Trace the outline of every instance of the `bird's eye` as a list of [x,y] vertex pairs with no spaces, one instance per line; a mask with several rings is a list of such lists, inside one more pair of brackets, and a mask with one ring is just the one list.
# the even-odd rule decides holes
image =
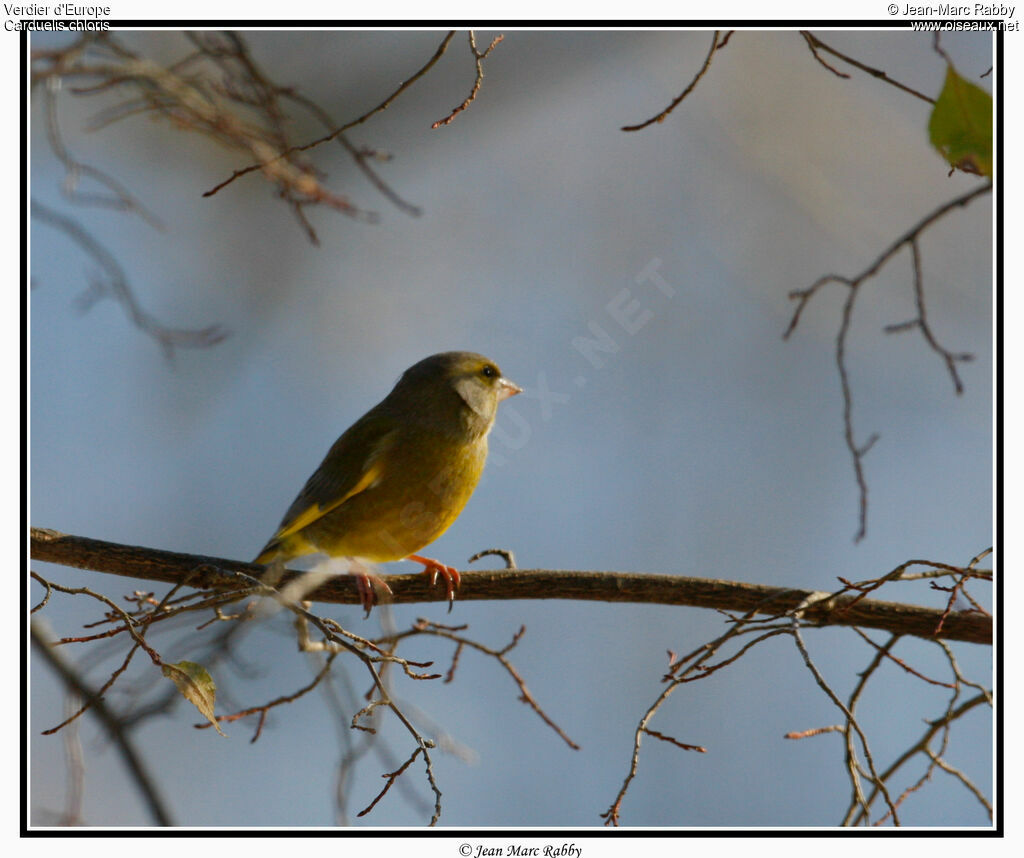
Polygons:
[[494,366],[489,365],[485,365],[481,371],[483,376],[487,378],[493,378],[497,376],[497,371]]

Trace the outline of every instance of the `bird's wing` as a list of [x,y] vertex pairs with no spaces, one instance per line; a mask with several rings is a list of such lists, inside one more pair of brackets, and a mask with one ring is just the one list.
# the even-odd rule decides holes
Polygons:
[[383,470],[385,453],[393,445],[394,429],[392,422],[386,418],[370,413],[358,421],[336,441],[320,466],[310,478],[285,515],[277,532],[270,543],[279,542],[300,531],[344,503],[352,497],[377,483]]

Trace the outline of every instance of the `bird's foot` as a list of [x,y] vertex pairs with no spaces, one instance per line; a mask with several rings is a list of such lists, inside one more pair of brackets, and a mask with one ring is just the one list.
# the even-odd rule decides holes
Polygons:
[[423,574],[429,575],[431,585],[435,586],[439,575],[445,580],[447,597],[449,602],[449,614],[452,609],[455,591],[460,585],[461,579],[460,573],[453,567],[443,564],[436,560],[418,555],[410,555],[404,559],[424,565]]
[[380,602],[379,595],[383,595],[385,600],[394,594],[387,583],[381,576],[369,572],[360,564],[349,571],[355,577],[360,596],[361,604],[365,612],[364,619],[368,618],[375,603]]

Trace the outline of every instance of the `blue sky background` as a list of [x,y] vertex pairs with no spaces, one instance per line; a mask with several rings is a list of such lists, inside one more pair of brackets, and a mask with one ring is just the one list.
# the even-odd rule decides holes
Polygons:
[[[382,217],[369,226],[324,209],[310,212],[323,245],[315,249],[264,181],[250,175],[208,200],[200,194],[243,165],[238,157],[160,123],[137,117],[92,134],[82,130],[103,102],[59,96],[63,130],[75,156],[114,175],[164,221],[162,232],[127,214],[69,206],[35,104],[30,152],[33,196],[79,219],[120,260],[142,305],[167,325],[225,324],[232,336],[212,349],[179,351],[172,364],[112,301],[75,311],[95,266],[56,230],[32,225],[31,368],[31,523],[79,535],[187,552],[250,560],[337,435],[386,393],[404,368],[436,350],[482,350],[529,392],[547,387],[566,396],[546,414],[538,397],[521,396],[502,405],[486,476],[459,521],[427,552],[457,566],[482,547],[510,547],[523,568],[638,571],[833,590],[839,577],[871,579],[914,557],[961,564],[992,543],[992,212],[988,196],[938,223],[920,239],[930,322],[943,345],[974,354],[958,398],[941,361],[914,332],[887,336],[882,327],[914,316],[910,256],[904,251],[862,287],[847,348],[858,438],[881,434],[864,463],[871,493],[867,537],[855,545],[857,494],[843,432],[834,346],[843,292],[835,285],[813,300],[791,342],[781,341],[793,307],[786,294],[830,272],[854,275],[925,214],[979,181],[947,170],[927,141],[928,104],[861,73],[842,81],[817,64],[796,32],[737,32],[692,95],[665,122],[631,135],[618,129],[661,110],[700,68],[711,37],[707,32],[505,32],[474,105],[444,129],[429,128],[467,95],[474,71],[462,32],[429,76],[350,136],[393,154],[381,175],[424,214],[413,219],[382,200],[337,148],[317,151],[329,185]],[[420,617],[467,624],[479,641],[499,647],[528,627],[511,658],[539,703],[583,748],[573,752],[517,698],[517,689],[495,663],[465,652],[453,684],[396,682],[395,690],[427,732],[442,730],[459,752],[435,755],[446,826],[599,826],[627,771],[635,724],[660,691],[666,651],[687,652],[725,630],[723,616],[701,609],[536,601],[406,606],[363,619],[353,607],[320,608],[361,635]],[[841,821],[849,795],[839,735],[788,743],[782,734],[840,722],[789,639],[775,638],[711,678],[678,689],[651,727],[709,750],[699,756],[647,739],[621,821],[635,826],[823,826]],[[228,740],[192,728],[199,718],[184,701],[134,734],[180,825],[334,825],[337,762],[356,736],[343,727],[366,686],[363,670],[336,662],[340,718],[316,694],[272,714],[258,743],[245,722],[227,726]],[[429,58],[443,35],[435,32],[248,33],[254,55],[272,79],[294,85],[344,120],[370,109]],[[313,674],[283,617],[246,636],[234,663],[218,667],[219,712],[257,704],[302,686]],[[869,686],[860,711],[877,763],[887,766],[942,712],[948,693],[886,665]],[[35,658],[31,661],[31,820],[47,825],[64,804],[66,773],[63,741],[38,734],[62,718],[62,690]],[[830,44],[928,94],[938,94],[946,71],[928,36],[897,32],[820,33]],[[150,821],[111,747],[88,717],[81,724],[88,825],[145,825]],[[962,785],[940,773],[900,807],[904,824],[986,826],[989,819]],[[849,629],[805,632],[814,660],[842,696],[851,690],[873,651]],[[954,729],[947,756],[991,797],[991,713],[977,708]],[[418,769],[358,825],[425,825],[431,797]],[[381,730],[391,756],[365,756],[350,784],[349,822],[411,748],[391,722]],[[974,80],[993,63],[989,36],[961,33],[942,42],[963,75]],[[108,699],[125,707],[164,692],[166,681],[139,658]],[[72,634],[98,610],[83,598],[56,597],[42,614],[58,634]],[[119,596],[145,584],[34,563],[41,575]],[[187,50],[179,33],[123,34],[122,39],[157,59],[174,60]],[[894,652],[926,675],[949,676],[937,646],[903,640]],[[195,621],[153,636],[166,659],[197,658]],[[597,323],[620,348],[596,369],[572,345]],[[617,326],[607,307],[626,291],[651,317],[634,335]],[[990,648],[955,645],[964,674],[989,685]],[[97,685],[119,659],[120,649],[77,650]],[[945,598],[919,584],[888,590],[884,597],[940,606]],[[447,665],[451,646],[422,642],[404,653]],[[635,280],[654,259],[674,296]],[[916,762],[896,784],[897,794],[924,771]]]

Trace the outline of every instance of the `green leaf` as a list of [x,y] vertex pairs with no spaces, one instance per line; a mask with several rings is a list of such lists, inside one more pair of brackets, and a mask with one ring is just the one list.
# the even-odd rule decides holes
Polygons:
[[953,167],[969,172],[992,177],[992,98],[984,90],[961,77],[950,64],[947,69],[945,84],[933,109],[928,126],[930,141]]
[[162,672],[175,683],[182,695],[193,704],[210,722],[221,736],[225,736],[214,715],[214,708],[216,689],[213,679],[204,667],[191,661],[182,661],[176,664],[162,663]]

